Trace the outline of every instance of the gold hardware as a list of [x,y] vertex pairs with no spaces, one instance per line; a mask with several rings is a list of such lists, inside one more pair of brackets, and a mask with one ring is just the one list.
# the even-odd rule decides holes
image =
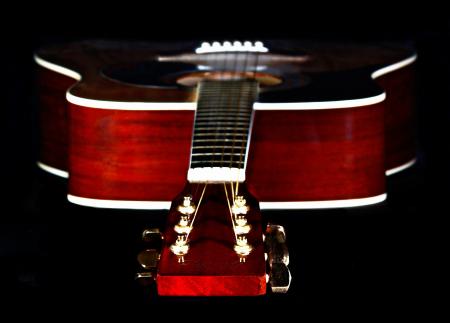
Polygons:
[[145,229],[142,234],[142,240],[147,243],[159,243],[163,238],[163,236],[158,228],[153,228],[151,229]]
[[246,201],[243,196],[236,196],[232,208],[232,213],[236,215],[241,214],[245,214],[248,212],[249,208],[246,204]]
[[136,272],[135,278],[136,282],[140,284],[141,286],[148,287],[155,283],[156,278],[156,274],[152,272],[138,272],[137,274]]
[[187,234],[189,233],[191,229],[189,225],[189,216],[187,215],[181,215],[180,219],[178,224],[175,225],[174,230],[179,234]]
[[170,250],[178,257],[178,262],[183,264],[184,260],[184,255],[188,254],[189,246],[187,243],[186,235],[182,234],[181,234],[177,236],[177,241],[176,239],[175,243],[170,246]]
[[247,243],[247,239],[244,235],[240,235],[237,237],[236,244],[234,247],[235,252],[237,253],[240,258],[240,262],[245,262],[245,257],[249,255],[252,250],[252,247]]
[[178,211],[183,214],[188,216],[194,213],[195,211],[195,205],[192,201],[192,197],[190,196],[184,196],[183,204],[178,207]]
[[235,231],[237,235],[248,234],[251,228],[251,225],[247,224],[247,220],[245,216],[243,215],[237,215],[235,219],[236,224],[235,229]]
[[137,257],[139,264],[145,269],[155,269],[157,266],[158,262],[160,258],[160,255],[156,249],[147,249],[145,250],[140,252]]

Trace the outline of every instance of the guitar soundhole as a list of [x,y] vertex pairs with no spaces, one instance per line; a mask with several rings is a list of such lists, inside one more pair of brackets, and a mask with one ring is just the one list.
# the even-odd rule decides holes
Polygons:
[[[184,82],[179,80],[185,80],[194,75],[200,75],[205,72],[193,64],[173,62],[142,61],[125,64],[119,64],[108,66],[100,72],[103,76],[113,81],[135,86],[150,87],[179,88],[194,87],[197,82]],[[260,74],[269,80],[270,86],[262,87],[260,92],[276,92],[282,90],[288,90],[305,86],[311,81],[304,73],[290,75],[284,71],[284,77],[278,76],[283,73],[277,69],[271,68]]]
[[176,79],[187,73],[192,73],[198,71],[195,65],[182,63],[174,63],[170,62],[164,63],[153,61],[134,62],[134,63],[113,65],[105,68],[102,71],[103,76],[115,81],[136,86],[155,87],[181,87],[177,84]]

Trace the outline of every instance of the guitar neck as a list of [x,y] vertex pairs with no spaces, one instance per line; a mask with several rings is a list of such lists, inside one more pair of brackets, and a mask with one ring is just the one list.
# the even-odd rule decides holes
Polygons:
[[253,105],[258,93],[258,81],[249,79],[243,80],[205,80],[200,83],[197,107],[195,118],[191,152],[190,168],[188,174],[188,182],[210,182],[245,181],[245,169],[253,116]]

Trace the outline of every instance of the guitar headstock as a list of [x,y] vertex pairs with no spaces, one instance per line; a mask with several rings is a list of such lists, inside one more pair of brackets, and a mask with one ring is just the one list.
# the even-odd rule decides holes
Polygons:
[[162,251],[160,265],[158,273],[158,294],[163,295],[259,295],[265,293],[266,275],[260,213],[257,201],[246,190],[244,184],[239,184],[239,192],[230,184],[188,184],[181,194],[173,201],[164,238],[165,243]]

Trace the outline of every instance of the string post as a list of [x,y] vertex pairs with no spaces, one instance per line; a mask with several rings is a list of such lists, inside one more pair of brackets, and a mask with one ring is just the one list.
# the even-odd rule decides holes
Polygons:
[[184,196],[182,204],[178,207],[178,211],[183,214],[189,216],[194,213],[196,208],[194,202],[193,204],[192,198],[189,194],[188,196]]
[[189,249],[189,245],[187,243],[187,236],[184,234],[179,234],[175,243],[170,246],[170,249],[174,255],[175,254],[178,258],[178,262],[180,263],[184,262],[184,256],[188,253]]
[[235,216],[241,214],[247,214],[249,208],[247,205],[246,201],[243,196],[237,195],[234,200],[232,208],[232,211]]
[[235,246],[234,245],[234,250],[240,258],[240,262],[245,262],[245,259],[241,259],[249,255],[252,250],[252,246],[249,245],[245,236],[246,235],[238,235],[237,238]]

